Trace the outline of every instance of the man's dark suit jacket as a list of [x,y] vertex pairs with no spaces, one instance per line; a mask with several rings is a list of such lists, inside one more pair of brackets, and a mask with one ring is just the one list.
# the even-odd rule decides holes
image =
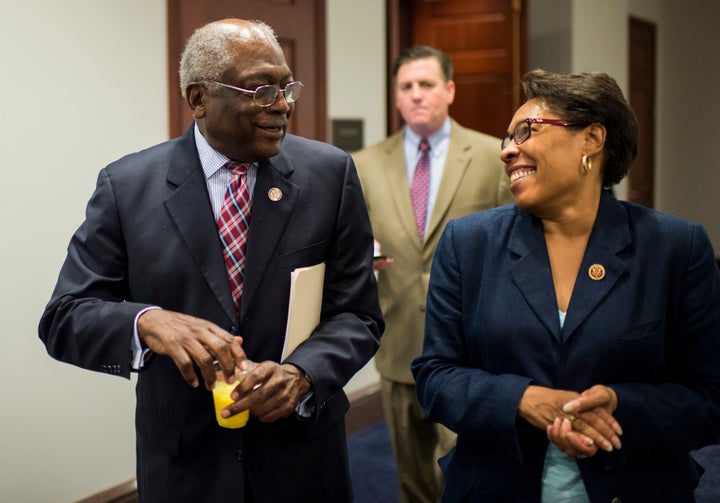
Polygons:
[[[286,359],[301,368],[312,378],[315,412],[310,419],[291,417],[269,425],[253,420],[239,431],[220,428],[215,421],[211,392],[186,384],[171,359],[156,354],[139,374],[136,391],[137,471],[142,501],[204,502],[241,501],[246,490],[244,473],[249,475],[257,502],[300,501],[345,501],[350,499],[343,420],[349,404],[341,387],[376,353],[383,326],[372,268],[372,236],[360,186],[350,155],[330,146],[288,134],[278,155],[260,163],[253,199],[242,307],[239,321],[235,316],[221,245],[191,127],[184,136],[123,158],[101,171],[85,220],[72,239],[54,292],[41,321],[39,335],[54,358],[91,370],[130,377],[129,349],[134,320],[139,310],[152,305],[206,319],[244,338],[243,346],[251,361],[280,360],[287,318],[291,270],[324,262],[326,266],[321,322],[309,339]],[[281,189],[282,199],[268,197],[270,189]]]
[[[413,362],[420,400],[430,418],[458,432],[457,448],[441,462],[447,483],[443,502],[539,502],[542,466],[548,442],[545,433],[516,418],[518,404],[528,384],[581,392],[598,383],[613,387],[619,400],[615,415],[623,429],[622,449],[609,453],[602,451],[578,462],[591,502],[690,502],[701,471],[688,451],[720,440],[720,278],[709,239],[700,225],[621,201],[604,192],[562,329],[561,328],[541,221],[509,205],[449,222],[435,254],[428,298],[424,354]],[[604,266],[605,277],[593,279],[588,272],[594,263]]]

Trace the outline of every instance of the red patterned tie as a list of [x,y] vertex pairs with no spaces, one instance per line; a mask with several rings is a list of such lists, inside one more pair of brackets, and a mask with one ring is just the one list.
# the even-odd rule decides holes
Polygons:
[[430,145],[425,137],[420,141],[419,148],[421,155],[414,173],[410,190],[416,226],[420,240],[424,239],[425,226],[427,209],[430,180],[430,161],[429,157]]
[[227,268],[230,285],[235,307],[236,314],[239,315],[244,273],[245,255],[249,225],[250,221],[251,203],[247,180],[247,172],[250,166],[246,164],[242,164],[229,161],[224,166],[233,172],[232,178],[224,199],[218,218],[219,235],[223,244],[223,253]]

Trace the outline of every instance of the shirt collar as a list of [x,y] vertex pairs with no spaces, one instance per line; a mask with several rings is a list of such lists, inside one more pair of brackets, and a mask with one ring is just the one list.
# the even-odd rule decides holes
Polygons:
[[[440,149],[438,147],[444,140],[449,139],[451,130],[451,121],[449,117],[443,122],[441,127],[427,138],[431,148],[431,153],[438,154]],[[406,126],[405,131],[405,140],[415,147],[415,150],[417,150],[422,137],[415,132],[409,127]]]
[[201,133],[196,122],[194,128],[194,134],[196,146],[203,171],[206,179],[208,179],[224,166],[230,159],[226,156],[213,149]]

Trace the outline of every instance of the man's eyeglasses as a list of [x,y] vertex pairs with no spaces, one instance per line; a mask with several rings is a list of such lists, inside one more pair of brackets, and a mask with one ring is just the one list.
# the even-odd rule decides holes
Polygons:
[[503,150],[514,140],[516,145],[519,145],[526,141],[531,135],[531,124],[536,123],[562,126],[564,127],[580,125],[579,124],[557,119],[528,118],[516,124],[514,131],[508,136],[502,140],[501,147]]
[[253,102],[258,106],[263,107],[269,107],[275,103],[280,93],[283,93],[285,100],[289,103],[295,102],[300,97],[303,87],[302,82],[297,81],[291,82],[285,85],[284,89],[280,89],[277,85],[263,85],[256,88],[254,90],[242,88],[215,81],[208,81],[208,82],[232,89],[238,92],[252,95]]

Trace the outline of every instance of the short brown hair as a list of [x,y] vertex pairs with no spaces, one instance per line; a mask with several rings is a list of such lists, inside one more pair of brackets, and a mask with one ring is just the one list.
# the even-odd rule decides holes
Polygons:
[[627,173],[637,154],[638,124],[634,113],[615,80],[605,73],[593,72],[582,72],[562,74],[536,69],[525,74],[522,79],[522,85],[527,100],[536,99],[542,100],[547,107],[567,121],[584,125],[599,123],[605,127],[607,134],[604,150],[606,155],[603,180],[603,186],[618,184]]
[[395,61],[392,73],[393,77],[396,77],[400,67],[405,64],[420,59],[433,58],[437,60],[443,73],[445,82],[452,80],[453,76],[453,64],[450,58],[444,51],[430,46],[422,45],[414,45],[403,50]]

